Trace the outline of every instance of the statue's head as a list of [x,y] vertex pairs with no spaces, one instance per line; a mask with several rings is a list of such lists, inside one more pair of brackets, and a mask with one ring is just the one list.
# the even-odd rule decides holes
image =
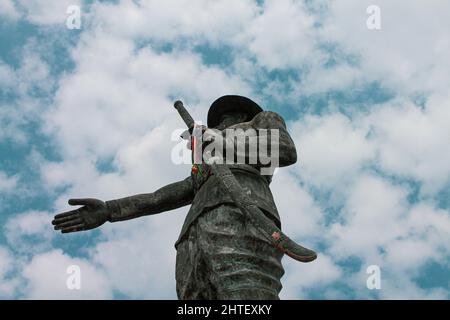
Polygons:
[[262,111],[263,111],[261,107],[253,101],[245,97],[236,95],[227,95],[219,98],[213,102],[209,110],[207,121],[208,127],[222,129],[241,122],[250,121],[257,114]]

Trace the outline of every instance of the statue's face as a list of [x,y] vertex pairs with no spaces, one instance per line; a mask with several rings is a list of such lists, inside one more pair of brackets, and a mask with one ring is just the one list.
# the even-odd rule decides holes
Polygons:
[[219,125],[216,128],[220,130],[224,129],[233,125],[246,121],[248,116],[246,112],[232,111],[234,112],[229,112],[224,114],[221,116]]

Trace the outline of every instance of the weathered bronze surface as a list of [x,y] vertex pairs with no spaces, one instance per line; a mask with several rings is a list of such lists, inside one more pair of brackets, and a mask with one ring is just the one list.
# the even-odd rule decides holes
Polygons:
[[[95,228],[108,221],[113,222],[131,219],[146,215],[156,214],[192,204],[186,218],[179,237],[175,245],[177,249],[176,279],[178,298],[183,299],[277,299],[281,286],[280,280],[284,272],[281,262],[283,254],[261,231],[261,226],[253,219],[248,219],[247,213],[224,188],[223,181],[218,180],[218,175],[199,175],[193,170],[190,176],[183,180],[168,185],[154,192],[104,202],[97,199],[71,199],[68,204],[83,206],[77,209],[56,215],[52,222],[56,229],[64,233],[88,230]],[[294,164],[297,159],[296,148],[286,128],[284,120],[276,113],[262,110],[252,101],[244,97],[226,96],[215,101],[208,115],[208,122],[215,123],[215,128],[221,130],[232,128],[278,129],[280,133],[279,146],[279,167]],[[227,165],[242,191],[257,211],[265,216],[265,223],[277,231],[271,236],[277,241],[285,241],[279,238],[281,225],[279,215],[269,185],[272,177],[260,175],[261,163]],[[315,253],[306,249],[305,254],[309,254],[310,261],[315,258]],[[190,120],[188,114],[181,114],[187,124]]]

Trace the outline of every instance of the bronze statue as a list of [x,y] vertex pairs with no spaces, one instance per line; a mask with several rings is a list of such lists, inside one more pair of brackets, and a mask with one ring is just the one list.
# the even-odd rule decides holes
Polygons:
[[[177,294],[180,299],[277,299],[281,288],[280,278],[285,273],[280,261],[284,253],[299,261],[308,262],[316,258],[314,251],[301,247],[288,238],[281,230],[280,220],[269,185],[273,176],[261,174],[261,170],[268,165],[257,159],[256,163],[249,163],[249,159],[245,158],[246,163],[228,164],[215,163],[224,156],[216,150],[211,159],[202,159],[193,165],[191,175],[186,179],[166,186],[154,192],[104,202],[97,199],[69,199],[69,205],[82,205],[81,208],[57,215],[52,222],[57,230],[66,233],[94,229],[107,221],[115,222],[163,212],[192,204],[175,246],[177,250],[176,272]],[[282,117],[273,112],[262,110],[259,105],[247,98],[233,95],[219,98],[212,104],[208,113],[208,128],[214,128],[221,133],[229,129],[275,129],[278,135],[277,144],[278,156],[277,163],[279,167],[291,165],[297,161],[296,149]],[[175,107],[188,127],[191,140],[190,147],[194,155],[195,136],[194,132],[196,127],[193,120],[181,102],[177,101]],[[251,143],[251,139],[245,139],[246,148]],[[201,134],[210,129],[200,127]],[[202,146],[208,144],[201,141]]]

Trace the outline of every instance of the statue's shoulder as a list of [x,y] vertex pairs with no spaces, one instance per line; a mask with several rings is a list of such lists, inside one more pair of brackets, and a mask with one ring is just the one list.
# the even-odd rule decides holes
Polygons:
[[254,117],[252,121],[254,126],[258,128],[286,128],[286,124],[285,121],[282,116],[275,112],[271,111],[264,111],[259,113]]

